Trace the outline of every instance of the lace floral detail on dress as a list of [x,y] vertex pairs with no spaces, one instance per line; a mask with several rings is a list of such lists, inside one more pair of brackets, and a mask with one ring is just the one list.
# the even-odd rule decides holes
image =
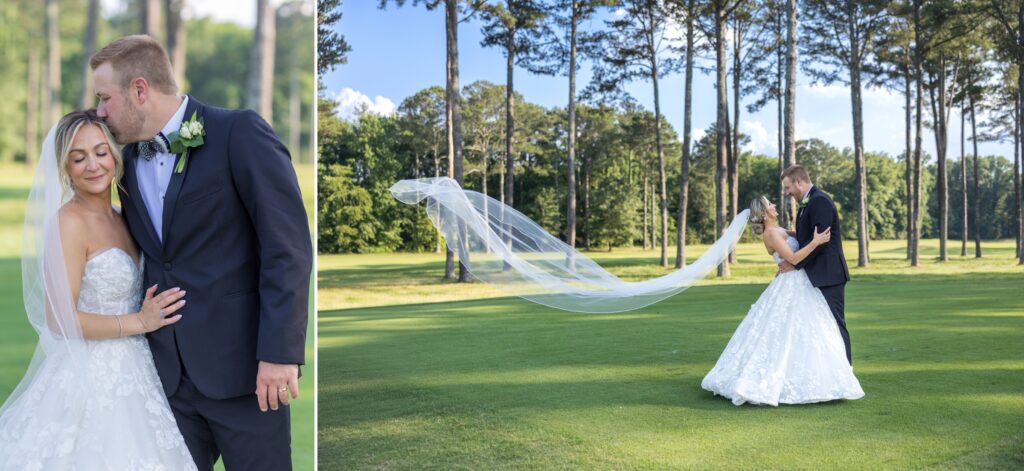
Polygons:
[[[196,469],[176,423],[158,377],[148,343],[142,335],[103,340],[87,340],[86,380],[85,389],[70,382],[69,363],[58,357],[45,359],[37,382],[25,394],[25,400],[6,417],[0,431],[0,469],[56,469],[101,471],[140,470],[175,471]],[[103,315],[114,315],[137,312],[142,302],[142,262],[136,263],[132,256],[120,248],[110,248],[94,255],[86,263],[77,306],[80,311]]]
[[[734,404],[752,403],[769,405],[810,403],[842,399],[856,399],[865,395],[845,356],[845,347],[834,318],[821,292],[813,286],[802,269],[778,275],[765,290],[736,330],[715,366],[702,381],[703,388],[731,399]],[[795,251],[798,247],[797,240],[791,237],[786,241]],[[781,259],[775,254],[776,262]]]

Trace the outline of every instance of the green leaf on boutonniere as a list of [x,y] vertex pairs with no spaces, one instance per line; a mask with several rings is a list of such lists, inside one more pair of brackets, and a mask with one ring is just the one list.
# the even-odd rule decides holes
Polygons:
[[201,119],[197,121],[197,115],[195,110],[190,119],[182,123],[178,131],[172,132],[167,136],[171,144],[169,149],[173,154],[182,155],[175,168],[175,173],[182,173],[188,158],[190,149],[198,147],[204,144],[204,137],[205,133],[204,120]]

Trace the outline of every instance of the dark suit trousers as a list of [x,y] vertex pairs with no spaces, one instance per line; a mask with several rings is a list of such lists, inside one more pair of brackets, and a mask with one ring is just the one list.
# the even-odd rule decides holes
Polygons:
[[225,470],[292,470],[289,428],[290,411],[288,406],[280,406],[277,411],[260,412],[256,394],[222,400],[209,399],[199,391],[187,376],[183,376],[178,390],[168,399],[176,421],[199,471],[212,471],[216,461],[223,454]]
[[832,313],[839,328],[845,347],[848,362],[852,365],[851,343],[845,320],[845,283],[836,285],[819,287],[819,289],[823,295]]

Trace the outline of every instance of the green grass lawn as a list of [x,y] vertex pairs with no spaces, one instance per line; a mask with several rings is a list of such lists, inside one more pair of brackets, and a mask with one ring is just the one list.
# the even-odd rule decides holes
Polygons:
[[[0,165],[0,402],[6,399],[23,375],[34,350],[37,338],[26,320],[21,295],[20,247],[25,201],[32,177],[31,172],[20,165]],[[293,463],[296,470],[312,470],[314,466],[314,413],[315,391],[314,374],[313,309],[310,305],[310,322],[307,338],[306,358],[307,364],[303,369],[303,376],[300,380],[300,397],[292,406],[292,433]],[[311,225],[315,213],[313,206],[315,186],[314,181],[315,168],[311,165],[297,165],[297,171]],[[218,463],[218,469],[224,468]]]
[[[847,287],[847,319],[852,338],[855,370],[867,395],[858,401],[782,407],[735,406],[699,387],[745,313],[775,273],[769,257],[756,244],[741,244],[731,280],[707,280],[681,294],[641,310],[621,314],[587,315],[554,310],[509,297],[482,283],[456,284],[440,281],[444,258],[435,254],[320,256],[319,261],[319,465],[325,469],[486,469],[490,468],[663,469],[715,468],[858,469],[1021,469],[1024,462],[1024,269],[1013,261],[1013,241],[984,242],[985,257],[961,259],[958,254],[947,263],[936,262],[937,240],[922,242],[922,267],[908,268],[901,241],[872,241],[873,259],[870,268],[852,268],[853,281]],[[654,251],[619,250],[589,254],[622,277],[636,279],[663,274]],[[848,255],[856,257],[856,245],[847,243]],[[707,247],[692,247],[695,256]]]

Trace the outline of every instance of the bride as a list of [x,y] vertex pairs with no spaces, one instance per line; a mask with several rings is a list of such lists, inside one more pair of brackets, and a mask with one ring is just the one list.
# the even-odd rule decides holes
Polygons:
[[143,260],[119,212],[111,206],[111,184],[121,176],[122,162],[108,129],[92,110],[68,113],[46,137],[27,206],[22,266],[24,303],[29,320],[39,337],[36,353],[24,378],[0,410],[0,470],[196,470],[162,389],[148,345],[143,335],[181,320],[181,314],[173,314],[185,304],[185,292],[173,287],[157,294],[156,285],[142,291]]
[[[843,340],[829,307],[820,291],[813,286],[802,269],[779,274],[768,286],[740,324],[714,367],[702,381],[702,388],[730,399],[737,405],[748,403],[773,405],[810,403],[863,397],[864,393],[847,360]],[[778,264],[784,260],[795,266],[817,248],[831,240],[830,228],[819,234],[816,227],[813,241],[802,249],[795,238],[777,224],[776,206],[762,196],[753,200],[750,207],[750,222],[754,232],[761,236],[765,247]]]

